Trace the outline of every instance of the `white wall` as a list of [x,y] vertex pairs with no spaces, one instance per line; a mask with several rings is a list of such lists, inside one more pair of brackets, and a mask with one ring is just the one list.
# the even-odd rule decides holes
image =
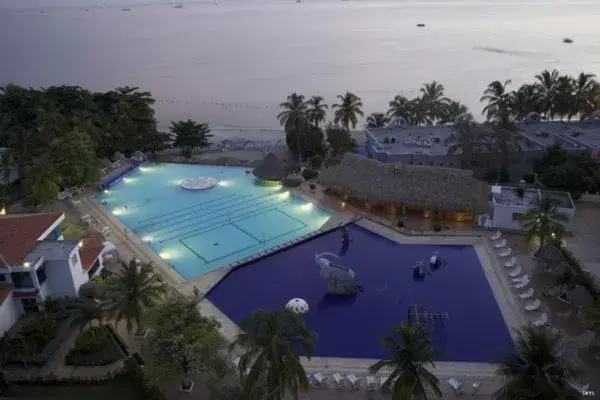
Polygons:
[[523,214],[527,212],[529,208],[523,207],[507,206],[505,205],[493,204],[493,223],[495,228],[514,230],[521,230],[522,228],[520,222],[516,220],[513,220],[513,213],[519,213]]
[[[82,268],[81,259],[79,255],[79,249],[77,246],[70,255],[69,261],[70,267],[70,271],[72,275],[72,279],[74,283],[75,293],[77,297],[80,286],[88,282],[89,280],[88,273]],[[77,254],[77,261],[75,264],[71,264],[71,257],[73,254]]]
[[0,307],[0,336],[10,329],[23,313],[22,306],[20,300],[14,299],[11,293]]
[[67,260],[61,261],[46,261],[45,264],[46,265],[45,270],[47,278],[46,284],[49,286],[49,294],[51,298],[56,299],[67,297],[73,297],[77,296],[77,293],[71,272],[71,268]]

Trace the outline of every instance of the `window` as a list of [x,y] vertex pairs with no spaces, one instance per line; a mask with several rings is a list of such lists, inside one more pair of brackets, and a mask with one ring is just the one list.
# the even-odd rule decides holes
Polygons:
[[34,285],[33,280],[30,273],[28,272],[14,272],[10,274],[15,288],[29,288],[34,289]]
[[37,277],[40,285],[44,283],[46,281],[47,277],[45,271],[45,265],[42,265],[36,272]]
[[71,256],[70,261],[72,265],[73,266],[77,265],[78,261],[77,252],[76,252]]
[[5,282],[6,280],[6,276],[4,274],[0,274],[0,282]]
[[522,213],[513,213],[512,216],[512,220],[515,221],[519,221],[521,217],[524,214]]
[[61,230],[60,225],[59,225],[49,233],[45,239],[46,240],[58,240],[59,238],[62,234]]
[[92,267],[89,271],[88,273],[88,277],[91,279],[101,266],[99,257],[95,262]]

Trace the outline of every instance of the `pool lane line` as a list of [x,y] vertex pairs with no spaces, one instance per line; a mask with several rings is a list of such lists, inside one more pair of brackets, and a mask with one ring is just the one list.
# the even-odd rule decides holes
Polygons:
[[[276,236],[269,239],[270,240],[272,240],[276,238],[296,231],[297,230],[305,228],[309,226],[303,222],[292,217],[283,212],[276,207],[272,211],[277,211],[285,216],[289,217],[290,219],[294,220],[302,225],[302,227],[300,228],[294,229],[287,233]],[[238,226],[236,223],[237,222],[243,221],[244,219],[241,220],[232,222],[231,225],[235,226],[238,229],[256,240],[262,244],[263,240],[246,231],[246,230]],[[264,214],[270,211],[265,211],[267,212],[261,213]],[[268,240],[264,240],[265,243]],[[247,219],[249,218],[244,218]]]
[[[167,228],[167,231],[155,236],[159,236],[174,231],[174,229],[168,230],[168,228],[174,227],[196,219],[206,216],[206,214],[210,215],[222,210],[213,210],[209,213],[202,213],[208,209],[220,207],[222,208],[224,204],[231,203],[226,209],[241,209],[249,203],[257,203],[253,205],[259,205],[260,201],[269,201],[272,199],[264,200],[268,197],[274,196],[270,194],[259,197],[253,197],[251,194],[249,199],[246,197],[239,197],[227,200],[223,202],[214,204],[201,209],[195,210],[172,217],[173,219],[145,225],[141,227],[136,227],[137,230],[142,229],[147,229],[152,226],[161,225],[157,228],[153,229],[154,233],[166,230]],[[180,221],[179,219],[190,215],[194,216]],[[189,224],[183,227],[191,226]],[[219,216],[223,214],[215,214]]]
[[[174,226],[177,228],[164,230],[159,234],[154,233],[153,236],[158,239],[167,235],[173,232],[177,232],[190,227],[197,227],[199,224],[211,221],[217,221],[207,226],[199,227],[202,229],[210,228],[214,225],[219,225],[226,221],[229,225],[233,219],[233,221],[240,220],[240,218],[250,214],[250,216],[257,215],[266,210],[269,211],[285,201],[285,198],[276,202],[267,204],[261,203],[257,203],[245,208],[236,208],[237,215],[231,216],[231,211],[227,211],[217,214],[212,215],[207,218],[203,215],[167,226],[167,228]],[[192,233],[196,231],[192,229],[193,230],[160,240],[161,241],[176,239],[184,236],[188,233]],[[257,207],[254,211],[238,213],[243,210],[246,209]],[[193,223],[185,225],[181,225],[181,223],[189,222],[194,221]]]
[[[258,242],[250,246],[245,247],[216,258],[208,260],[201,256],[195,251],[190,247],[182,241],[186,239],[182,239],[178,241],[180,242],[193,253],[203,260],[207,264],[229,257],[232,255],[245,251],[254,247],[262,245],[262,241],[258,241]],[[283,236],[293,233],[304,228],[297,228],[287,232],[270,238],[266,241],[272,241]],[[263,250],[262,251],[266,251],[277,246],[278,245],[274,245]],[[248,256],[259,253],[260,251],[258,251]],[[242,232],[247,233],[243,229]],[[256,239],[251,235],[253,239],[257,240]],[[235,260],[231,262],[236,262]]]
[[249,196],[253,195],[248,195],[240,196],[234,193],[228,194],[224,196],[194,204],[194,205],[173,210],[173,211],[168,212],[148,218],[138,220],[137,223],[143,223],[154,220],[163,218],[182,211],[186,211],[192,209],[205,205],[211,205],[218,201],[228,201],[225,199],[232,198],[237,198]]

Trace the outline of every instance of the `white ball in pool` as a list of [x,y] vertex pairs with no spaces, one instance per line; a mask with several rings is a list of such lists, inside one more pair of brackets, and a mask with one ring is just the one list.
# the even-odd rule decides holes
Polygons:
[[297,314],[304,314],[308,312],[309,311],[309,307],[307,303],[304,299],[298,298],[294,298],[289,301],[288,302],[285,307],[286,309],[293,312]]

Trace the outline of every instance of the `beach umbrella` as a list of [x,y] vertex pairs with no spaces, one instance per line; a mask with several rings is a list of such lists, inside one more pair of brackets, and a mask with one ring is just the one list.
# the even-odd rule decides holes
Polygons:
[[308,312],[309,311],[309,307],[307,303],[304,299],[298,298],[294,298],[289,301],[288,302],[285,307],[286,309],[293,312],[297,314],[304,314]]

